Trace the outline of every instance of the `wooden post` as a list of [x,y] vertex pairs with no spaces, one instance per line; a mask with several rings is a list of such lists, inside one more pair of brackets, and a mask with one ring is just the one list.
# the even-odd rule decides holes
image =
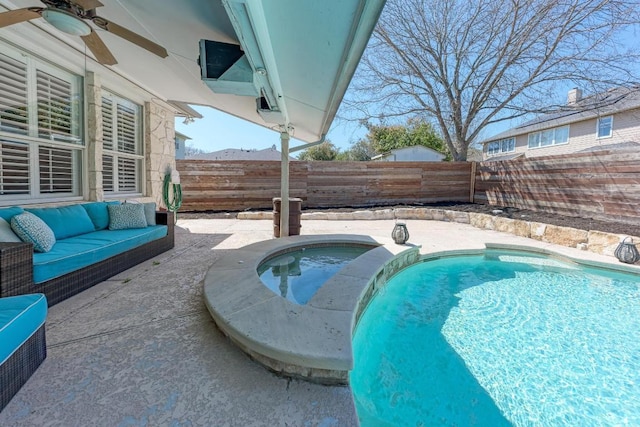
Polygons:
[[280,237],[284,237],[289,236],[289,159],[289,141],[290,137],[286,129],[280,133],[281,145],[281,201],[280,224]]
[[470,192],[469,199],[470,203],[474,203],[475,192],[476,172],[477,166],[477,162],[473,161],[471,162],[470,183]]

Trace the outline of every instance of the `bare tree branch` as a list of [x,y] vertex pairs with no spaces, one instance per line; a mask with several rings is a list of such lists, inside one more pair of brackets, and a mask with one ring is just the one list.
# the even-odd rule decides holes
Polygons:
[[637,28],[640,22],[640,4],[637,0],[479,0],[472,2],[461,0],[389,0],[356,75],[353,88],[348,93],[345,106],[356,119],[388,118],[417,115],[433,122],[438,128],[455,160],[464,160],[469,146],[489,126],[499,122],[564,107],[557,94],[557,88],[571,84],[593,92],[614,86],[637,84],[640,58],[637,44],[628,48],[620,41],[625,32]]

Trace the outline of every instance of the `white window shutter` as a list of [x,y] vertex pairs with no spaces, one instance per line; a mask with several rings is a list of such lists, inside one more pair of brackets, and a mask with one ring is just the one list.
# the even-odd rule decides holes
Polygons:
[[21,62],[0,53],[0,131],[16,133],[25,135],[28,133],[27,90],[27,67],[25,63]]
[[103,167],[103,190],[107,192],[111,192],[115,191],[114,184],[113,156],[107,155],[103,155],[102,159]]
[[72,131],[72,87],[70,82],[57,78],[38,69],[36,73],[37,85],[38,135],[51,140],[70,142],[77,140]]
[[124,157],[118,157],[118,190],[121,192],[136,192],[138,189],[137,181],[138,173],[137,160]]
[[103,149],[109,150],[113,150],[114,145],[113,140],[114,142],[113,124],[114,126],[113,113],[113,101],[106,97],[102,97],[102,116],[103,138]]
[[29,147],[27,144],[11,142],[6,140],[0,139],[0,157],[2,160],[0,163],[0,195],[6,195],[29,194],[30,190],[29,157]]
[[39,150],[40,186],[40,194],[63,193],[73,193],[73,173],[74,169],[73,154],[72,150],[64,148],[57,148],[41,146]]
[[136,111],[133,109],[118,103],[117,110],[117,128],[118,151],[124,153],[137,154],[137,141]]

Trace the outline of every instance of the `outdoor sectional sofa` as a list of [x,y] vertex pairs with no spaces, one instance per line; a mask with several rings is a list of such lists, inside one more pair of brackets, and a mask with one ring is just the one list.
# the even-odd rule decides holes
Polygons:
[[42,294],[30,294],[3,298],[0,298],[0,412],[37,369],[46,357],[45,324],[47,312],[47,304],[46,297]]
[[45,208],[30,208],[15,207],[0,209],[0,411],[25,383],[46,357],[45,323],[47,308],[141,262],[174,247],[174,214],[170,212],[155,212],[155,203],[122,205],[118,202],[94,202],[82,204]]
[[[9,223],[13,217],[24,212],[31,212],[49,226],[55,235],[55,243],[49,252],[34,252],[34,244],[21,242],[0,242],[0,297],[36,293],[45,293],[49,307],[80,292],[108,278],[172,248],[174,244],[174,214],[170,212],[155,212],[155,204],[127,204],[144,207],[147,221],[135,228],[115,229],[110,212],[118,202],[92,202],[83,204],[46,208],[27,208],[15,207],[0,209],[0,217]],[[154,206],[150,213],[149,206]],[[130,214],[125,219],[132,219]]]

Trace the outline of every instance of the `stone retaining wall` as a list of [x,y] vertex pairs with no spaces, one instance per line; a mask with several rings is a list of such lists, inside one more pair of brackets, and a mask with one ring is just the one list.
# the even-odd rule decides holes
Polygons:
[[[428,208],[390,208],[378,210],[366,210],[350,212],[316,212],[302,213],[302,220],[433,220],[469,224],[477,228],[509,233],[517,236],[529,238],[549,243],[586,250],[599,254],[612,256],[621,239],[624,235],[608,233],[599,231],[588,231],[536,222],[502,217],[487,214]],[[238,219],[251,219],[272,220],[274,214],[268,210],[259,212],[242,212],[237,215]],[[640,250],[640,237],[631,236],[636,245]]]

